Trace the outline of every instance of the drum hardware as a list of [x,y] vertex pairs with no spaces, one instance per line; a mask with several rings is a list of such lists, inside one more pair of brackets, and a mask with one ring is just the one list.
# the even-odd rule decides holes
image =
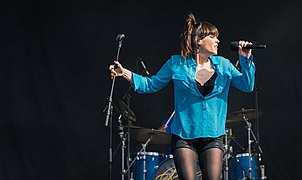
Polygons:
[[242,152],[246,150],[245,149],[234,137],[230,137],[231,141],[235,143],[238,147],[238,149],[239,147]]
[[234,142],[243,152],[244,150],[244,149],[241,144],[237,141],[235,136],[233,135],[232,130],[231,128],[226,128],[226,133],[224,139],[224,147],[225,151],[223,155],[223,161],[222,178],[224,180],[233,179],[232,174],[230,178],[230,170],[233,170],[230,167],[229,159],[233,158],[232,157],[233,150],[233,146],[231,146],[231,142]]
[[133,165],[134,163],[137,159],[141,152],[143,152],[143,180],[146,180],[146,148],[148,144],[152,139],[152,134],[146,141],[146,142],[141,144],[142,146],[142,147],[139,152],[134,159],[130,164],[127,169],[122,172],[124,174],[128,173],[128,172]]
[[[229,114],[227,120],[227,125],[233,125],[236,123],[245,122],[247,131],[247,135],[248,149],[247,148],[248,154],[248,168],[246,169],[243,168],[241,163],[240,163],[238,158],[236,156],[236,162],[239,166],[241,171],[241,175],[243,179],[250,179],[248,180],[256,179],[258,178],[254,176],[256,175],[257,177],[257,173],[253,172],[252,164],[252,156],[251,149],[252,143],[256,143],[259,151],[258,156],[258,161],[260,161],[262,150],[258,143],[257,139],[254,134],[252,130],[252,125],[250,121],[249,120],[253,119],[261,115],[263,113],[261,112],[256,113],[256,110],[252,109],[245,109],[243,108],[239,111],[237,111]],[[235,143],[243,150],[245,149],[231,136],[230,137],[232,141],[233,139]],[[257,167],[253,169],[257,170],[259,168]],[[228,175],[225,175],[226,178],[228,178]],[[226,162],[226,165],[228,165],[228,162]],[[226,148],[227,146],[229,144],[226,144]],[[230,169],[226,169],[224,170],[228,170]],[[229,175],[230,177],[230,172]]]
[[150,139],[150,144],[170,144],[171,138],[171,134],[165,132],[160,130],[155,129],[151,129],[142,127],[135,127],[131,129],[132,134],[132,138],[137,141],[142,143],[146,141],[152,137],[151,141]]
[[[141,176],[144,176],[137,179],[142,179],[146,180],[147,168],[146,154],[147,156],[149,152],[146,152],[146,148],[148,144],[169,144],[170,142],[171,135],[165,132],[159,130],[146,128],[142,127],[129,125],[125,126],[122,126],[121,119],[122,115],[120,115],[119,118],[119,122],[120,124],[119,129],[121,130],[120,135],[122,143],[122,180],[126,173],[128,173],[133,166],[136,161],[137,160],[141,158],[140,156],[142,155],[143,169],[142,168],[143,175]],[[137,154],[133,161],[131,161],[129,157],[128,162],[126,169],[124,165],[125,162],[124,157],[125,155],[124,150],[126,146],[125,145],[125,141],[130,139],[129,134],[130,131],[131,133],[131,139],[133,139],[141,143],[142,148],[141,149]],[[137,177],[137,174],[133,173],[129,179],[133,179],[133,175]],[[128,133],[124,133],[124,130],[128,130]]]
[[[145,179],[148,180],[154,180],[154,175],[159,166],[165,159],[169,158],[169,156],[163,153],[155,152],[137,152],[138,157],[136,158],[136,162],[134,163],[132,167],[133,179],[138,180],[144,179],[143,178],[144,175],[143,172],[147,172],[145,174]],[[145,163],[145,167],[144,169],[144,165]]]
[[[159,130],[136,126],[121,126],[120,129],[122,130],[126,129],[130,129],[131,133],[131,139],[133,139],[141,143],[142,148],[140,150],[130,163],[127,169],[122,170],[122,174],[125,174],[129,172],[132,167],[137,168],[135,165],[142,162],[142,168],[140,172],[143,172],[143,174],[139,174],[138,170],[131,175],[131,178],[138,179],[142,179],[147,180],[154,177],[149,177],[153,170],[149,169],[147,158],[148,157],[150,156],[149,152],[146,152],[146,147],[150,144],[170,144],[171,135],[168,133]],[[161,160],[161,156],[156,156],[152,158]],[[136,176],[140,176],[141,177],[136,177]],[[154,155],[153,153],[151,156]]]
[[122,116],[124,118],[128,120],[129,118],[132,121],[136,121],[136,117],[132,110],[122,101],[120,100],[116,101],[113,101],[113,104],[114,106],[117,110]]
[[[121,141],[122,144],[121,149],[121,154],[122,152],[121,159],[121,166],[122,172],[125,170],[125,151],[126,147],[125,143],[127,139],[127,133],[124,133],[124,131],[122,127],[122,123],[121,119],[122,115],[120,115],[118,119],[119,126],[119,130],[120,130],[119,134]],[[123,180],[124,180],[124,175],[123,172],[121,178]]]
[[[119,128],[120,131],[119,134],[121,141],[122,144],[121,149],[121,154],[122,152],[121,159],[122,167],[121,179],[123,180],[125,179],[124,175],[126,174],[122,172],[126,171],[125,170],[125,150],[127,147],[127,159],[126,163],[127,167],[129,167],[130,161],[130,144],[131,132],[130,132],[132,125],[132,121],[136,121],[136,117],[132,110],[130,108],[130,96],[131,98],[130,92],[130,88],[132,87],[129,87],[127,91],[124,95],[122,99],[123,99],[128,103],[125,103],[121,100],[114,100],[112,101],[113,105],[115,108],[120,114],[118,118]],[[122,126],[122,122],[121,118],[123,117],[126,120],[128,125],[126,126]],[[124,128],[125,130],[127,126],[127,128],[126,133],[124,133]],[[130,174],[128,174],[128,178],[126,179],[130,179]],[[126,143],[127,141],[127,145],[126,147]]]
[[250,136],[251,134],[251,126],[252,126],[250,122],[248,122],[248,120],[245,116],[245,114],[243,114],[243,119],[246,121],[248,133],[248,152],[249,156],[248,161],[248,176],[249,180],[255,179],[252,176],[251,160],[251,145],[252,141]]
[[[248,152],[249,156],[248,161],[248,179],[251,180],[256,178],[258,177],[253,177],[252,167],[251,162],[252,159],[251,158],[252,154],[251,156],[251,143],[255,141],[256,143],[257,141],[257,140],[251,128],[252,124],[247,120],[249,120],[248,117],[252,117],[252,116],[250,113],[247,117],[245,113],[250,111],[243,110],[245,109],[243,107],[241,112],[242,114],[242,118],[246,123],[248,143]],[[250,139],[252,134],[254,141]],[[262,153],[262,151],[260,147],[261,146],[258,146],[261,153]]]
[[[178,180],[178,175],[176,171],[176,169],[173,158],[170,157],[170,158],[165,159],[159,166],[156,171],[152,180],[168,180],[172,179],[174,180]],[[198,162],[197,161],[196,166],[197,170],[195,178],[195,180],[201,180],[202,178],[202,173],[199,166]]]
[[230,155],[232,152],[232,147],[230,146],[230,142],[232,135],[232,129],[228,129],[227,127],[226,132],[226,134],[224,138],[225,148],[224,146],[225,150],[224,157],[223,159],[224,163],[223,170],[223,174],[224,180],[228,180],[229,169],[228,160],[230,156]]
[[264,165],[260,165],[260,170],[261,174],[260,179],[263,180],[267,180],[267,177],[265,175],[265,166]]
[[252,174],[253,179],[257,180],[259,175],[258,162],[257,155],[248,156],[250,155],[248,153],[244,153],[242,154],[238,154],[234,156],[232,156],[229,160],[230,169],[229,173],[230,179],[239,180],[245,180],[249,179],[249,166],[247,162],[250,160],[251,160],[251,168],[253,169]]
[[[237,156],[235,157],[236,163],[239,167],[242,173],[242,176],[238,175],[243,178],[242,179],[242,180],[246,180],[246,177],[248,173],[247,172],[242,165],[240,161]],[[248,159],[250,159],[249,156]]]
[[[231,124],[234,123],[244,122],[245,120],[244,118],[245,116],[246,119],[251,120],[257,117],[258,116],[262,115],[262,112],[258,112],[258,115],[255,114],[257,113],[255,109],[246,109],[242,108],[242,110],[230,113],[227,118],[227,123]],[[243,114],[244,116],[243,118]]]

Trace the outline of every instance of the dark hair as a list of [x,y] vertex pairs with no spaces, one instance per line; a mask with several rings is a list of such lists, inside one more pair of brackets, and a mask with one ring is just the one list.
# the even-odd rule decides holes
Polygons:
[[203,39],[205,37],[209,35],[213,35],[217,37],[218,37],[219,33],[217,27],[212,24],[208,22],[202,21],[197,21],[193,14],[189,13],[185,23],[184,30],[180,37],[181,41],[181,54],[185,60],[186,56],[190,54],[195,54],[198,47],[196,43],[195,39],[197,36],[197,40]]

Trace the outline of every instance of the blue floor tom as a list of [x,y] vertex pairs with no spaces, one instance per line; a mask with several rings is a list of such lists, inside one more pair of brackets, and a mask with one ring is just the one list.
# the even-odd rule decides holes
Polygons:
[[229,161],[229,180],[239,180],[248,179],[249,177],[249,156],[251,159],[251,164],[252,176],[253,180],[258,180],[259,178],[258,156],[256,155],[251,155],[250,157],[248,153],[244,153],[242,154],[237,154],[237,155],[230,158]]

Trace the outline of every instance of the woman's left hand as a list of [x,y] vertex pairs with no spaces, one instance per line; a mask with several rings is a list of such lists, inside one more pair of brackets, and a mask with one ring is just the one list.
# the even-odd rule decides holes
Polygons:
[[248,45],[252,45],[252,43],[247,41],[240,40],[238,43],[238,51],[239,55],[245,56],[245,57],[249,58],[251,56],[252,50],[253,49],[243,49],[243,47],[246,47]]

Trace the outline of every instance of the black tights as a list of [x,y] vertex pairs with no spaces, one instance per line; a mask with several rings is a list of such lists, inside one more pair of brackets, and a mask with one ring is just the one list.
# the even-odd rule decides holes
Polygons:
[[[179,180],[195,180],[197,168],[197,158],[198,158],[199,165],[202,173],[202,180],[219,180],[221,175],[222,168],[222,164],[223,152],[221,149],[217,148],[211,148],[201,152],[198,157],[196,152],[189,148],[177,148],[174,152],[173,157]],[[196,162],[196,163],[192,163],[192,162]]]

